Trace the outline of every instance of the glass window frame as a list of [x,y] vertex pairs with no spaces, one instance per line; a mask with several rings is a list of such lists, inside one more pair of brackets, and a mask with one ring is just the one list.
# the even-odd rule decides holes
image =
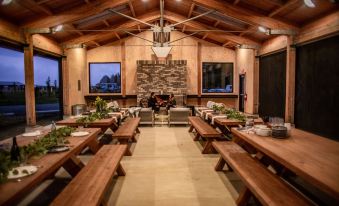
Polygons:
[[[201,63],[201,94],[206,95],[227,95],[234,94],[235,81],[234,62],[212,62],[206,61]],[[204,74],[203,70],[204,68],[204,64],[231,64],[232,66],[232,91],[230,92],[204,92],[203,77],[204,77],[203,73]]]

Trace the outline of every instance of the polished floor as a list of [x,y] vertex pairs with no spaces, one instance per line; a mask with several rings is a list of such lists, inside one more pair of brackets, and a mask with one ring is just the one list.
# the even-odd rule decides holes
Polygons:
[[[214,167],[220,157],[216,154],[211,154],[205,155],[201,154],[202,146],[197,142],[193,142],[193,134],[188,133],[188,127],[170,127],[164,126],[146,127],[140,127],[141,134],[137,136],[138,143],[132,145],[133,156],[123,158],[122,164],[127,174],[123,177],[116,178],[113,186],[106,196],[107,205],[133,206],[171,205],[183,205],[187,206],[199,205],[203,206],[234,205],[242,184],[234,173],[214,172]],[[62,181],[50,181],[43,184],[38,188],[22,202],[22,205],[36,205],[48,203],[53,197],[53,193],[57,194],[65,185],[69,179],[65,171],[60,170],[57,175]],[[91,158],[91,155],[80,156],[85,161]]]

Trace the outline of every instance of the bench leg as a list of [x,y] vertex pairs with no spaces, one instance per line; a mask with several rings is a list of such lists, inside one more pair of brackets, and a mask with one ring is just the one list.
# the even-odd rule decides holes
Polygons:
[[116,171],[117,171],[118,176],[125,176],[126,174],[126,173],[121,164],[120,162],[118,166],[118,167]]
[[134,134],[131,139],[133,143],[134,141],[136,144],[137,141],[135,137],[135,134]]
[[202,151],[202,154],[205,154],[216,153],[216,152],[213,146],[212,145],[212,141],[213,141],[212,139],[208,139],[206,142]]
[[239,195],[238,199],[236,200],[237,206],[246,206],[252,195],[251,191],[246,187],[241,191],[241,193]]
[[226,163],[226,161],[221,157],[220,157],[218,162],[216,166],[215,167],[215,171],[222,171]]
[[124,144],[127,145],[127,150],[126,148],[125,156],[132,156],[132,153],[130,149],[130,144],[128,144],[128,139],[119,139],[120,144]]
[[73,177],[75,177],[78,172],[85,166],[81,161],[81,160],[76,157],[77,156],[73,156],[71,157],[63,164],[63,168]]
[[188,131],[188,132],[192,132],[194,128],[193,125],[191,125]]
[[140,132],[139,128],[136,128],[136,133],[140,133]]
[[194,141],[198,141],[200,137],[200,134],[198,132],[195,136]]

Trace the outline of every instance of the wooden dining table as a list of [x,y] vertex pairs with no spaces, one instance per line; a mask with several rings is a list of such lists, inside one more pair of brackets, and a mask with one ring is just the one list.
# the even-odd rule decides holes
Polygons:
[[[81,161],[77,156],[84,148],[89,147],[92,152],[95,153],[99,150],[99,145],[97,139],[97,137],[100,132],[100,128],[86,128],[81,131],[86,131],[90,133],[86,136],[78,137],[69,137],[65,138],[70,142],[67,145],[71,148],[67,151],[58,153],[49,153],[38,158],[32,158],[28,160],[28,164],[34,165],[38,167],[37,172],[29,176],[24,177],[19,180],[8,180],[7,182],[0,184],[0,205],[14,205],[27,195],[37,186],[45,180],[51,177],[62,167],[73,177],[79,172],[84,165]],[[29,143],[34,141],[38,137],[23,137],[20,134],[17,138],[17,142],[19,146],[27,145]],[[1,143],[6,143],[9,141],[7,140],[0,142]]]
[[73,127],[77,127],[81,126],[89,128],[100,128],[102,133],[104,133],[109,127],[112,131],[116,131],[118,127],[118,122],[117,117],[113,116],[111,116],[111,117],[103,119],[92,121],[94,122],[85,123],[77,122],[77,118],[70,118],[66,119],[56,122],[57,125],[63,125]]
[[232,133],[238,138],[254,147],[262,154],[267,156],[298,176],[305,181],[331,196],[339,203],[339,142],[334,141],[299,129],[292,129],[290,137],[283,139],[279,139],[271,137],[264,137],[256,135],[252,132],[240,131],[236,128],[232,128]]

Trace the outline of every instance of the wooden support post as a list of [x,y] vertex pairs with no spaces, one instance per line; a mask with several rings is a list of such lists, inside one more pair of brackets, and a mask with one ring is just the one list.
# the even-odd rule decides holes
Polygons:
[[71,114],[69,102],[69,76],[67,64],[67,59],[64,55],[64,57],[62,57],[62,77],[63,95],[63,111],[64,115],[69,115]]
[[285,102],[286,100],[285,107],[285,121],[287,122],[294,123],[294,113],[295,93],[295,77],[296,57],[296,51],[294,45],[294,37],[289,35],[288,40],[287,50],[286,69],[286,97]]
[[122,91],[122,97],[126,97],[126,51],[125,44],[124,40],[121,44],[121,73],[122,89],[121,93]]
[[198,88],[198,97],[201,97],[202,89],[202,65],[201,58],[202,48],[201,48],[202,46],[200,42],[198,42],[197,55],[197,62],[198,76],[198,80],[197,84]]
[[259,110],[258,111],[259,105],[259,64],[260,60],[258,54],[258,50],[255,50],[254,52],[255,58],[254,62],[254,66],[253,81],[254,81],[253,86],[253,113],[256,114],[257,114]]
[[35,100],[34,79],[34,75],[33,54],[33,44],[32,35],[30,34],[25,34],[25,39],[27,44],[28,45],[24,47],[24,57],[25,77],[25,91],[26,111],[26,119],[27,125],[32,126],[36,125],[36,121]]

